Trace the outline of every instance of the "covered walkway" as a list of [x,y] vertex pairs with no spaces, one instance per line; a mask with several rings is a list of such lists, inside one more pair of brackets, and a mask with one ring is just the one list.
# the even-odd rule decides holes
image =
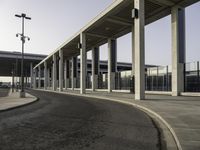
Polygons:
[[[117,0],[78,32],[66,41],[47,57],[34,67],[34,77],[33,88],[39,88],[44,87],[45,90],[49,87],[56,92],[57,88],[62,92],[63,88],[68,89],[70,84],[73,91],[79,85],[81,94],[86,94],[87,66],[86,64],[87,60],[87,51],[92,51],[92,92],[97,89],[99,70],[99,46],[108,42],[108,60],[107,91],[111,93],[115,84],[115,72],[117,72],[117,50],[117,38],[131,32],[132,34],[132,70],[131,74],[134,80],[133,84],[135,95],[135,100],[145,99],[145,49],[144,45],[145,41],[145,26],[168,15],[171,15],[172,43],[172,86],[171,93],[173,96],[177,96],[184,91],[184,72],[183,74],[185,59],[185,7],[193,4],[200,0],[123,0]],[[77,70],[77,58],[80,54],[80,75]],[[78,77],[80,83],[75,82]],[[42,79],[44,82],[42,87],[41,83]]]

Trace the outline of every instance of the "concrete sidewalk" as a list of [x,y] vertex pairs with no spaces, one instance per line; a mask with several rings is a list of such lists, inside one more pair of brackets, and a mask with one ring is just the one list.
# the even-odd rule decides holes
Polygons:
[[37,99],[37,98],[27,93],[26,94],[26,98],[19,98],[19,92],[17,92],[11,93],[11,91],[7,97],[0,97],[0,112],[3,111],[9,110],[12,109],[26,105],[30,104],[38,100]]
[[121,93],[115,92],[111,93],[103,92],[92,92],[88,90],[86,94],[82,95],[80,95],[78,91],[64,90],[66,91],[61,92],[61,93],[82,96],[98,98],[117,101],[126,103],[131,104],[147,112],[152,114],[163,122],[165,123],[175,139],[177,143],[176,143],[179,148],[179,149],[188,150],[199,150],[200,148],[200,97],[187,97],[179,96],[181,97],[176,97],[161,95],[146,95],[146,100],[139,101],[135,101],[134,99],[134,95],[133,94],[125,93]]

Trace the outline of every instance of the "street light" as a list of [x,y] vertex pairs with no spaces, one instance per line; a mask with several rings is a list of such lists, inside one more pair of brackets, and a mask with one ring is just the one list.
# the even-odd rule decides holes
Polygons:
[[31,18],[26,16],[26,14],[22,13],[21,15],[15,14],[15,17],[22,18],[22,32],[21,34],[19,33],[16,34],[16,37],[20,36],[20,38],[22,42],[22,53],[21,68],[21,86],[20,97],[23,98],[25,97],[24,86],[24,77],[23,70],[24,64],[23,66],[24,58],[24,47],[25,39],[28,38],[26,39],[30,40],[30,38],[24,35],[24,19],[32,20],[31,19]]

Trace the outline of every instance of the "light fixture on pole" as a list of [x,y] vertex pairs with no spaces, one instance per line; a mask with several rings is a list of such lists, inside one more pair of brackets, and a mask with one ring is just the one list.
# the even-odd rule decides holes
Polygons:
[[21,66],[21,86],[20,97],[23,98],[25,97],[24,86],[24,75],[23,70],[24,64],[23,66],[24,58],[24,47],[25,39],[28,38],[26,39],[30,40],[30,38],[24,35],[24,19],[32,20],[30,19],[32,18],[25,16],[27,15],[23,13],[20,15],[16,14],[15,17],[22,18],[22,31],[21,35],[20,33],[18,33],[16,35],[17,38],[19,35],[22,42],[22,51]]

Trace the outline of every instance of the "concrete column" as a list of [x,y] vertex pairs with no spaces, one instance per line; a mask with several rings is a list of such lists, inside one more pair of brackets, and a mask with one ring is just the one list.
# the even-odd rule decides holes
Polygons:
[[99,47],[94,47],[92,50],[92,91],[95,91],[96,88],[98,88],[98,81],[99,67]]
[[171,18],[172,32],[172,96],[176,96],[180,95],[180,93],[184,91],[184,72],[185,54],[185,9],[183,8],[173,7],[171,12],[172,14]]
[[83,94],[86,92],[86,64],[87,66],[86,61],[86,37],[85,33],[81,33],[80,36],[80,42],[81,46],[80,51],[80,93]]
[[33,65],[34,64],[30,63],[30,88],[34,87],[33,86]]
[[47,62],[45,60],[44,65],[44,89],[46,90],[47,89],[48,79],[47,66]]
[[12,70],[12,94],[14,91],[14,67]]
[[39,64],[38,69],[38,87],[40,90],[41,86],[41,66]]
[[53,90],[53,61],[52,61],[51,74],[51,86]]
[[34,69],[33,72],[33,88],[36,89],[36,69]]
[[72,86],[71,84],[72,88],[73,91],[76,86],[76,82],[77,72],[77,57],[72,57],[72,61],[71,59],[72,63],[72,65],[71,72],[72,70],[71,74],[71,78],[72,82],[71,81]]
[[70,70],[70,64],[69,60],[65,60],[65,76],[64,74],[65,80],[65,90],[66,88],[66,91],[69,86],[69,80],[70,72],[69,74]]
[[52,83],[53,91],[56,91],[57,89],[57,72],[56,59],[56,54],[54,54],[53,57],[53,64],[52,77]]
[[73,91],[74,89],[74,72],[73,67],[74,69],[74,63],[73,58],[72,56],[71,63],[71,87]]
[[47,87],[51,86],[49,85],[50,81],[50,68],[47,68]]
[[108,39],[108,92],[112,92],[113,88],[114,90],[115,84],[115,73],[117,70],[117,43],[115,39]]
[[145,98],[145,45],[144,47],[145,41],[145,24],[144,5],[144,0],[134,0],[134,5],[135,9],[137,9],[139,13],[138,14],[138,18],[134,18],[134,27],[133,25],[134,30],[133,31],[134,37],[132,40],[133,44],[134,42],[133,53],[133,57],[135,58],[134,63],[135,84],[135,100],[140,100]]
[[60,57],[59,62],[59,91],[63,91],[63,50],[61,50],[63,49],[59,50],[59,59]]

